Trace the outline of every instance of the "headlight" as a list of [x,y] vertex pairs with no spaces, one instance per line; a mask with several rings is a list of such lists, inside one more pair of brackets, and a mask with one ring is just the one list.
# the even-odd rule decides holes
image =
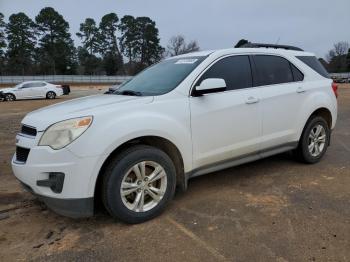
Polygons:
[[89,117],[84,117],[71,119],[56,123],[50,126],[44,133],[39,142],[39,146],[49,146],[53,149],[57,150],[63,148],[71,143],[75,140],[81,135],[88,129],[92,122],[93,118],[92,116],[87,116]]

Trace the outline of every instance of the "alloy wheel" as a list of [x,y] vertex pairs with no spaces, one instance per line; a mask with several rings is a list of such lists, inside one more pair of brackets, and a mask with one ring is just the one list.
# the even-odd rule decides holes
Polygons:
[[322,125],[318,124],[312,128],[309,135],[308,142],[308,149],[310,154],[314,157],[318,157],[323,151],[325,147],[326,143],[326,133],[325,129]]
[[121,197],[124,204],[129,210],[136,212],[144,212],[148,211],[152,209],[159,204],[163,197],[165,193],[167,186],[167,176],[165,171],[163,167],[159,164],[153,161],[143,161],[136,164],[127,171],[123,178],[120,190]]
[[5,100],[8,101],[14,101],[14,96],[10,94],[9,94],[5,96]]
[[54,99],[55,98],[55,94],[53,92],[49,92],[47,95],[49,99]]

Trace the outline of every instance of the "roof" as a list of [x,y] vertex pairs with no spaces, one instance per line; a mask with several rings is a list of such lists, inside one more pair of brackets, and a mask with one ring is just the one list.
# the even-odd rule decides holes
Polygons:
[[213,50],[194,52],[176,56],[176,58],[189,57],[199,56],[220,55],[235,54],[246,53],[244,54],[251,53],[255,53],[274,54],[283,55],[304,56],[314,56],[314,54],[308,52],[282,49],[268,48],[228,48],[230,49],[225,49]]
[[46,81],[38,80],[34,80],[32,81],[26,81],[22,82],[22,84],[31,83],[41,83]]

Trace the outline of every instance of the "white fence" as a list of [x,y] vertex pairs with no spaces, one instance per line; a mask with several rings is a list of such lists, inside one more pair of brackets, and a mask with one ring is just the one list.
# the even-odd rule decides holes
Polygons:
[[79,75],[44,75],[40,76],[0,76],[0,84],[15,84],[20,83],[26,81],[45,81],[55,83],[101,83],[101,84],[105,83],[109,84],[120,83],[125,81],[131,78],[131,76],[99,76]]
[[[104,76],[74,75],[44,75],[40,76],[0,76],[0,84],[15,84],[20,83],[26,81],[44,81],[61,84],[64,83],[70,84],[71,83],[84,83],[88,84],[91,83],[100,84],[98,83],[104,84],[104,83],[108,84],[121,83],[131,78],[131,76]],[[331,73],[330,75],[335,78],[350,78],[350,72],[346,73]]]
[[330,73],[331,77],[338,78],[350,78],[350,72],[346,72],[348,73]]

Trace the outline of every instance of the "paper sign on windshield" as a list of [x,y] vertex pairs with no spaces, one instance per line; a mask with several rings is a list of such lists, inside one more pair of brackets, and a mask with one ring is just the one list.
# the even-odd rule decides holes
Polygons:
[[174,64],[193,64],[199,59],[181,59],[179,60]]

